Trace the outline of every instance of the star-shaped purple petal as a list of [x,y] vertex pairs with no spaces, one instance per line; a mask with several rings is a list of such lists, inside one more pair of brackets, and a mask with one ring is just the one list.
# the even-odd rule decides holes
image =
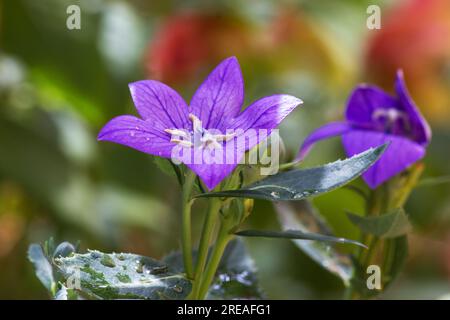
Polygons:
[[225,123],[228,119],[236,117],[241,110],[244,98],[244,84],[240,67],[236,58],[232,57],[220,63],[208,76],[203,83],[197,90],[191,100],[190,105],[191,112],[197,116],[202,122],[205,129],[212,129],[226,130]]
[[[232,172],[244,156],[245,152],[266,138],[296,106],[302,103],[301,99],[288,95],[275,95],[263,98],[250,105],[245,111],[241,112],[244,96],[244,88],[241,70],[235,56],[225,60],[216,67],[197,90],[188,106],[178,93],[164,84],[151,80],[140,81],[130,84],[130,91],[137,110],[142,119],[132,116],[120,116],[113,119],[104,126],[99,134],[98,139],[122,144],[146,153],[167,158],[184,163],[202,179],[208,189],[213,189]],[[269,134],[259,134],[261,128]],[[243,137],[250,139],[239,139]]]

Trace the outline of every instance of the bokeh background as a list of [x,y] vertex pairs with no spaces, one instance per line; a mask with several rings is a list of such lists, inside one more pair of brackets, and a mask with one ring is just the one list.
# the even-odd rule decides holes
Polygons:
[[[287,157],[293,155],[309,131],[329,121],[340,119],[349,93],[358,82],[372,82],[392,91],[395,68],[403,67],[410,91],[433,128],[433,138],[425,162],[424,178],[450,175],[450,2],[446,0],[367,1],[363,0],[268,1],[118,0],[2,0],[0,4],[0,299],[48,298],[26,258],[27,245],[32,242],[41,242],[53,235],[57,241],[81,241],[81,249],[94,248],[106,251],[130,251],[159,258],[179,246],[179,188],[175,180],[158,170],[152,157],[118,145],[96,142],[96,135],[105,122],[118,114],[135,113],[126,83],[147,78],[158,79],[171,85],[188,100],[208,72],[223,58],[236,55],[242,66],[246,87],[246,102],[274,93],[289,93],[302,98],[305,103],[282,124],[281,134],[287,147]],[[436,186],[422,186],[413,193],[406,208],[416,228],[410,239],[410,256],[402,276],[382,297],[391,299],[406,298],[441,298],[450,292],[450,183]],[[248,239],[247,243],[259,269],[260,282],[269,298],[287,299],[340,298],[343,288],[339,279],[323,270],[289,241]],[[345,210],[357,211],[362,209],[362,202],[350,191],[342,189],[316,199],[314,203],[339,235],[356,238],[359,233],[345,218]],[[321,164],[344,156],[338,139],[320,143],[312,152],[305,165]],[[270,203],[257,201],[255,211],[247,223],[252,227],[277,228],[278,222]],[[367,8],[371,3],[382,7],[382,30],[369,30],[366,26]],[[67,7],[75,3],[81,7],[81,30],[66,29]],[[203,217],[199,209],[193,212],[197,222]]]

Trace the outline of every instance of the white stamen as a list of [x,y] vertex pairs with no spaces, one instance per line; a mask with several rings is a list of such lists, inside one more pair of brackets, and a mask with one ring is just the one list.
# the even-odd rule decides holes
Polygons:
[[236,136],[236,133],[232,133],[230,134],[222,134],[214,135],[215,139],[218,141],[228,141],[232,139]]
[[170,142],[178,144],[185,147],[189,147],[189,148],[193,146],[193,143],[189,141],[185,140],[175,139],[171,139]]
[[383,117],[386,117],[389,124],[391,124],[397,120],[398,119],[407,119],[407,115],[403,112],[393,108],[384,109],[380,108],[378,108],[373,112],[372,117],[375,121]]
[[222,148],[222,144],[219,142],[228,141],[236,136],[236,133],[226,134],[214,134],[203,128],[201,120],[193,114],[189,114],[189,119],[192,123],[192,132],[187,131],[179,129],[165,129],[164,131],[172,135],[171,142],[181,145],[181,146],[191,148],[189,147],[203,148],[207,147],[210,149]]
[[178,129],[165,129],[164,131],[167,133],[172,135],[173,136],[178,136],[183,137],[187,139],[188,139],[190,138],[190,134],[184,130]]
[[203,132],[202,123],[202,121],[193,114],[189,114],[189,119],[193,124],[193,129],[194,133],[198,133]]

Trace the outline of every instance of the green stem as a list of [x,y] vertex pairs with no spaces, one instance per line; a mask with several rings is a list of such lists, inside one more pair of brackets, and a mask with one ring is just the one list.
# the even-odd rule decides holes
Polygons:
[[200,282],[203,271],[205,267],[208,255],[208,251],[211,239],[212,234],[214,229],[221,204],[220,199],[216,198],[212,198],[210,204],[209,208],[204,224],[199,245],[197,262],[194,275],[194,281],[192,290],[191,297],[196,298],[198,295],[200,288]]
[[362,265],[365,268],[370,265],[373,255],[376,251],[376,248],[378,244],[379,238],[373,236],[370,241],[368,245],[368,249],[366,254],[362,260]]
[[[385,193],[384,187],[379,187],[378,189],[372,190],[367,198],[366,202],[365,215],[366,217],[375,216],[379,215],[385,205],[384,199]],[[368,245],[368,249],[358,248],[356,255],[358,261],[363,271],[371,260],[378,242],[378,238],[367,234],[361,233],[361,242]],[[344,294],[344,299],[354,299],[360,296],[357,291],[352,284],[346,290]]]
[[384,260],[382,269],[384,272],[389,274],[389,270],[392,260],[393,249],[393,240],[389,239],[385,241],[385,242],[383,250],[384,250]]
[[228,243],[232,238],[228,231],[228,225],[224,220],[221,225],[213,251],[210,259],[206,268],[200,285],[199,292],[197,298],[200,299],[204,299],[207,293],[214,278],[215,274],[220,262],[223,255],[225,249]]
[[191,210],[192,204],[191,195],[195,180],[196,176],[193,171],[188,171],[183,185],[182,196],[182,246],[183,260],[186,274],[189,279],[193,279],[194,277],[193,271],[192,254],[192,246],[191,223]]
[[[423,170],[423,166],[419,164],[412,167],[403,173],[393,178],[381,186],[371,192],[371,196],[367,202],[366,212],[366,216],[375,216],[386,213],[390,210],[404,206],[411,192],[416,185]],[[395,250],[395,245],[392,239],[380,239],[371,235],[362,235],[363,243],[368,243],[369,248],[367,252],[360,250],[357,255],[361,267],[364,271],[372,262],[373,256],[383,252],[382,260],[384,273],[389,273],[388,268],[390,268]],[[355,297],[355,291],[352,285],[346,292],[346,297],[350,298]],[[381,248],[380,244],[384,245]]]

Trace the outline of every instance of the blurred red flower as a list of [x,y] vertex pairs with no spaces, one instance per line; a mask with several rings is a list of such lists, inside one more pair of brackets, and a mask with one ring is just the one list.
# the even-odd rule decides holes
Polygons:
[[240,26],[232,17],[202,13],[188,13],[178,14],[169,18],[162,26],[150,43],[145,58],[146,68],[148,73],[151,78],[170,83],[189,80],[196,74],[200,67],[217,62],[223,57],[231,55],[237,55],[236,50],[243,41],[243,37],[240,33]]

